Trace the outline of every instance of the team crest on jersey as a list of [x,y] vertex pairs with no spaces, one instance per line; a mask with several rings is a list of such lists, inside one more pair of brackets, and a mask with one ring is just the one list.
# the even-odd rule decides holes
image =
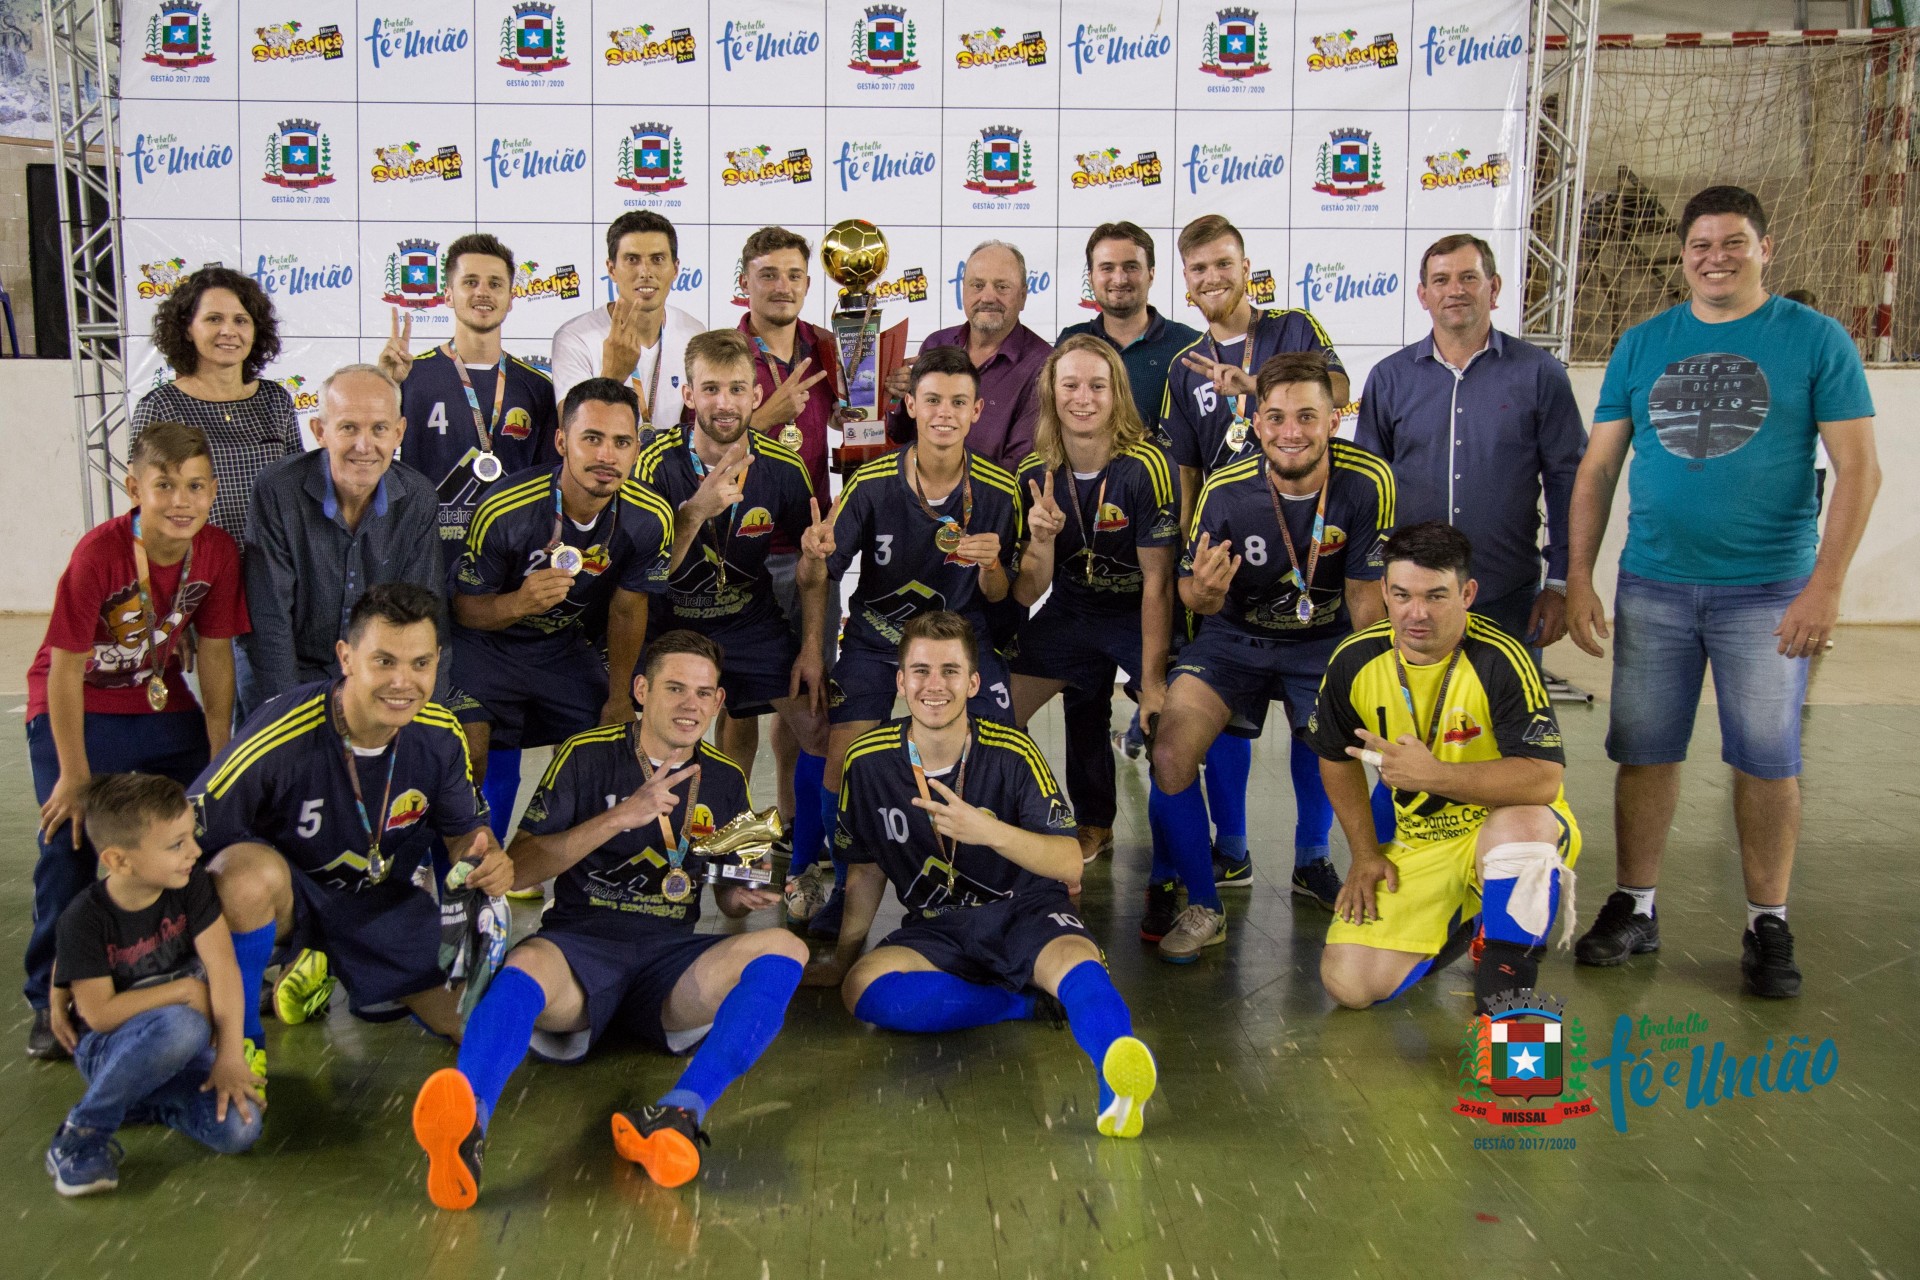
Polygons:
[[1453,745],[1463,745],[1479,737],[1482,731],[1481,726],[1463,709],[1454,709],[1447,718],[1447,726],[1443,736],[1443,742]]
[[1151,536],[1156,539],[1168,539],[1176,537],[1179,532],[1177,513],[1167,509],[1162,509],[1156,515],[1151,526]]
[[757,506],[746,511],[741,518],[736,531],[739,536],[748,537],[766,536],[773,531],[774,525],[769,512],[763,507]]
[[699,839],[712,835],[715,830],[714,818],[710,807],[704,804],[696,804],[686,820],[686,833],[690,838]]
[[1047,824],[1050,828],[1057,830],[1070,830],[1077,826],[1073,812],[1064,800],[1056,796],[1050,800]]
[[603,544],[596,544],[583,552],[582,572],[596,576],[605,573],[610,566],[610,552]]
[[1115,532],[1129,527],[1130,521],[1123,511],[1117,505],[1110,503],[1102,503],[1096,515],[1094,530],[1098,533]]
[[1322,555],[1329,555],[1343,548],[1349,539],[1345,531],[1336,525],[1329,523],[1325,527],[1322,542]]
[[388,810],[384,828],[387,833],[407,830],[420,822],[427,814],[428,804],[424,793],[417,789],[409,789],[393,800]]
[[525,408],[515,407],[507,410],[500,427],[501,435],[516,440],[525,440],[530,436],[532,428],[531,416]]
[[1522,743],[1545,749],[1560,749],[1563,745],[1562,735],[1557,722],[1550,712],[1543,711],[1534,715],[1522,735]]

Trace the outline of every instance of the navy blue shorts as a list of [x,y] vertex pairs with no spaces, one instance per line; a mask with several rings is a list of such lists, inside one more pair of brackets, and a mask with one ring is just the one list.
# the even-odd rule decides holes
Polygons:
[[[852,722],[885,720],[891,717],[897,694],[896,678],[899,668],[896,650],[843,645],[828,680],[829,723],[836,725]],[[1013,726],[1013,719],[1009,672],[998,654],[983,647],[980,653],[980,692],[969,700],[968,711],[971,716]]]
[[[721,686],[726,695],[726,714],[735,719],[754,717],[771,712],[773,701],[789,696],[792,669],[799,651],[792,632],[781,618],[767,618],[754,625],[740,626],[727,621],[710,624],[684,620],[670,620],[663,612],[661,625],[653,629],[648,641],[674,627],[685,627],[713,640],[722,649]],[[631,675],[643,674],[647,655],[644,649]]]
[[447,705],[462,724],[485,722],[491,724],[491,749],[517,749],[559,744],[576,734],[597,726],[610,692],[605,660],[581,638],[562,645],[505,643],[464,629],[454,634],[452,688]]
[[1103,615],[1073,610],[1057,595],[1025,624],[1013,644],[1010,666],[1015,674],[1062,681],[1071,688],[1092,691],[1110,691],[1118,668],[1137,681],[1142,665],[1142,637],[1139,610]]
[[589,1027],[584,1031],[563,1036],[537,1032],[533,1049],[544,1059],[561,1062],[577,1061],[610,1030],[665,1052],[683,1052],[701,1037],[670,1037],[661,1024],[664,1007],[679,979],[706,951],[729,936],[663,928],[634,928],[634,920],[607,913],[608,920],[575,918],[541,928],[535,935],[560,949],[585,995]]
[[293,928],[286,941],[290,953],[307,947],[327,954],[330,973],[348,990],[350,1012],[376,1020],[392,1011],[377,1008],[443,986],[447,980],[439,959],[441,919],[438,902],[396,871],[389,880],[356,893],[323,886],[289,863],[294,902]]
[[1030,985],[1036,961],[1046,946],[1059,937],[1084,937],[1093,941],[1062,886],[918,919],[910,914],[900,927],[885,937],[879,945],[904,947],[916,952],[944,972],[973,983],[1022,990]]
[[1261,735],[1270,702],[1284,701],[1293,730],[1303,732],[1312,716],[1329,659],[1343,636],[1304,641],[1283,641],[1241,636],[1222,627],[1204,625],[1197,636],[1188,641],[1167,673],[1169,686],[1179,675],[1193,675],[1215,691],[1233,714],[1225,733],[1250,739]]

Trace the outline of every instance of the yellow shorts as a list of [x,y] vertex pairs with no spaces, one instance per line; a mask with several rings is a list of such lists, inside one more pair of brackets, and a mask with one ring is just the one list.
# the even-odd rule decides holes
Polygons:
[[[1444,840],[1389,844],[1384,851],[1398,872],[1399,890],[1389,893],[1382,887],[1375,897],[1380,919],[1359,926],[1336,918],[1329,927],[1327,943],[1348,943],[1431,956],[1438,953],[1456,926],[1482,910],[1475,859],[1478,831]],[[1578,860],[1582,836],[1569,807],[1561,800],[1550,807],[1562,826],[1556,848],[1569,868]]]

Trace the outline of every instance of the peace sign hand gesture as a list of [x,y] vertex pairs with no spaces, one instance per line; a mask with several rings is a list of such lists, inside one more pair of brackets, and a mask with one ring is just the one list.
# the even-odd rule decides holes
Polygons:
[[835,526],[838,510],[838,503],[826,515],[822,516],[817,498],[810,498],[809,502],[812,520],[802,536],[802,552],[808,559],[827,561],[836,551]]
[[1220,395],[1239,395],[1256,393],[1256,383],[1254,377],[1238,365],[1209,359],[1195,350],[1182,357],[1182,364],[1189,370],[1209,379]]
[[695,519],[704,522],[725,511],[743,498],[747,472],[753,460],[747,441],[743,438],[734,443],[719,462],[708,469],[696,491],[683,506]]
[[413,361],[410,347],[412,314],[409,310],[403,320],[400,308],[393,308],[390,323],[390,337],[378,356],[378,367],[390,377],[396,384],[404,382],[410,371]]
[[828,376],[831,370],[824,370],[810,377],[804,377],[812,362],[810,358],[803,358],[794,365],[787,378],[780,382],[773,393],[753,414],[752,424],[757,428],[779,426],[794,422],[805,407],[812,387]]
[[929,778],[926,783],[939,799],[913,798],[911,803],[927,812],[937,834],[961,844],[988,845],[992,843],[995,828],[1000,825],[999,820],[966,802],[957,794],[937,779]]
[[681,783],[698,777],[701,765],[690,764],[674,769],[659,768],[641,787],[608,810],[607,815],[619,831],[630,831],[670,814],[678,801],[673,790]]
[[1063,530],[1066,522],[1064,512],[1053,496],[1051,484],[1043,486],[1039,480],[1029,480],[1029,487],[1033,502],[1026,518],[1032,541],[1042,545],[1050,545]]

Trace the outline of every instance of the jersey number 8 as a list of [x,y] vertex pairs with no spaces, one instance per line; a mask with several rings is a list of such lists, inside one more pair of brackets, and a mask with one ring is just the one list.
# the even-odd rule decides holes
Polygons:
[[1267,564],[1267,543],[1263,537],[1256,535],[1245,538],[1244,547],[1245,562],[1257,566],[1261,566]]

